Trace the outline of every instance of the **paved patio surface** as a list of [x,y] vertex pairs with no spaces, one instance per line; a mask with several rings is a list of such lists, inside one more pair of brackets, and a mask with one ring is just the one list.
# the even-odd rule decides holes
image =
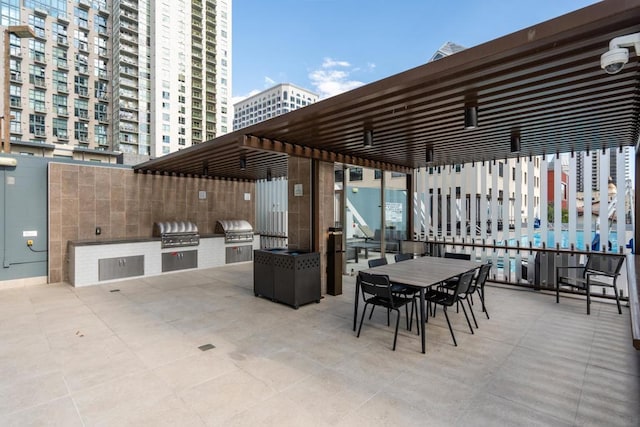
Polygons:
[[[499,287],[487,287],[487,302],[491,319],[487,320],[476,308],[480,328],[471,336],[462,314],[450,313],[459,346],[454,348],[443,315],[430,319],[427,329],[427,354],[420,354],[419,337],[401,328],[396,351],[391,351],[393,331],[387,327],[385,310],[377,310],[357,339],[352,327],[354,277],[344,277],[344,294],[295,309],[253,296],[252,264],[239,264],[210,270],[190,271],[77,289],[65,284],[33,286],[0,290],[0,426],[46,425],[78,426],[103,425],[192,425],[363,426],[388,425],[453,426],[551,425],[640,426],[640,353],[631,346],[628,307],[619,316],[614,305],[594,302],[591,317],[585,314],[585,301],[565,296],[558,305],[553,295]],[[198,347],[207,343],[216,347],[203,352]]]

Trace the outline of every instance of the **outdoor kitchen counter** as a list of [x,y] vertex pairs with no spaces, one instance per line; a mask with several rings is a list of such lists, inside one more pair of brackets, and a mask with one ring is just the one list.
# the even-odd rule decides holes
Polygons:
[[[205,234],[200,236],[199,246],[192,246],[161,248],[161,237],[147,237],[124,239],[78,240],[68,242],[69,282],[76,287],[100,284],[136,277],[150,276],[163,274],[162,263],[163,254],[176,254],[196,252],[197,264],[196,269],[224,266],[227,262],[227,251],[240,245],[236,243],[225,243],[225,234]],[[253,249],[259,249],[260,236],[256,234],[251,242],[241,244],[248,245]],[[108,270],[109,274],[104,272]]]
[[99,245],[108,244],[119,244],[128,243],[147,242],[151,242],[155,241],[160,242],[160,237],[140,237],[138,238],[117,238],[111,239],[91,240],[89,239],[85,240],[81,240],[69,241],[69,244],[75,246]]

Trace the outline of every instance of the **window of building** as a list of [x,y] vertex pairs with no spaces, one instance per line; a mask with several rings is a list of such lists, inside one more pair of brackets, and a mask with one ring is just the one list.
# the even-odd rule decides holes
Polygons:
[[107,21],[106,17],[103,16],[98,14],[94,14],[93,18],[94,22],[94,30],[100,34],[107,34]]
[[94,128],[94,135],[96,143],[100,146],[107,146],[108,144],[107,133],[107,125],[103,125],[101,124],[99,125],[95,125]]
[[13,132],[20,133],[22,130],[21,123],[22,125],[22,112],[20,111],[12,110],[11,113],[12,118],[10,122],[10,131]]
[[89,62],[88,55],[80,53],[75,54],[75,70],[80,73],[87,74],[89,74]]
[[10,106],[13,107],[20,107],[21,105],[21,86],[10,85]]
[[52,56],[55,63],[57,67],[62,68],[68,68],[67,55],[67,49],[56,46],[54,46],[52,50]]
[[377,169],[375,170],[374,171],[374,179],[378,180],[382,179],[382,171]]
[[[24,4],[26,8],[33,9],[37,8],[45,10],[51,15],[55,17],[62,16],[66,16],[67,6],[67,2],[64,0],[24,0]],[[19,14],[19,8],[18,11]]]
[[349,168],[349,180],[352,181],[362,181],[363,179],[363,169],[359,167],[354,167],[356,168]]
[[106,100],[107,98],[108,83],[105,81],[95,81],[95,90],[94,90],[96,98],[102,100]]
[[29,67],[30,72],[29,77],[29,81],[30,83],[40,87],[46,87],[45,78],[45,67],[39,65],[31,64]]
[[45,115],[41,114],[29,114],[29,132],[37,136],[45,136]]
[[503,163],[499,162],[498,163],[498,171],[499,177],[503,177],[504,173],[503,167],[504,167]]
[[53,118],[53,136],[59,138],[64,139],[68,139],[68,132],[67,123],[68,123],[67,119],[61,118]]
[[88,96],[89,89],[88,86],[88,77],[80,76],[75,76],[74,79],[74,93],[75,93],[82,96]]
[[41,17],[32,15],[29,15],[29,24],[32,28],[33,29],[36,36],[41,38],[45,38],[45,19]]
[[67,80],[68,76],[67,72],[62,71],[58,70],[53,70],[53,74],[52,76],[53,78],[54,88],[60,92],[66,93],[67,91]]
[[106,122],[108,121],[108,104],[102,103],[97,103],[94,107],[94,113],[95,119],[99,121]]
[[170,136],[168,135],[163,135],[162,138],[162,142],[168,144],[170,143]]
[[53,94],[52,99],[55,112],[59,115],[68,115],[67,100],[67,95]]
[[80,118],[84,119],[88,119],[89,117],[88,106],[88,101],[84,99],[75,99],[74,102],[74,116]]
[[100,37],[94,37],[94,53],[101,56],[108,56],[107,43],[107,39]]
[[31,110],[42,113],[46,113],[46,109],[45,102],[46,93],[44,90],[34,89],[29,89],[29,106]]
[[94,75],[99,78],[103,79],[107,79],[108,75],[107,74],[107,61],[103,59],[94,59]]
[[52,33],[55,41],[60,44],[66,45],[68,44],[67,33],[67,27],[65,24],[54,22],[52,25]]
[[74,7],[74,23],[80,27],[87,28],[88,28],[88,11],[78,7]]

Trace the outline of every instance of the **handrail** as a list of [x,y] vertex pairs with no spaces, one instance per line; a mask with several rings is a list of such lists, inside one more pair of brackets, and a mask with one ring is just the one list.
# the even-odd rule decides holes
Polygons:
[[[481,239],[483,243],[468,242],[464,240],[456,241],[455,238],[451,240],[439,239],[433,240],[429,239],[423,240],[427,244],[439,244],[466,247],[485,249],[496,249],[516,251],[516,253],[523,252],[527,252],[531,253],[536,252],[547,252],[566,253],[576,255],[588,255],[591,253],[597,253],[607,255],[618,255],[622,254],[622,247],[620,247],[620,253],[614,252],[607,252],[605,247],[602,251],[586,250],[581,250],[577,249],[572,244],[570,248],[561,248],[558,243],[555,247],[548,247],[544,244],[540,247],[533,247],[531,241],[528,246],[521,246],[518,241],[516,245],[501,245],[497,244],[495,239]],[[493,244],[484,243],[485,240],[493,240]]]
[[[455,248],[469,248],[473,251],[477,250],[489,254],[489,252],[501,252],[513,254],[518,254],[524,257],[531,256],[535,253],[543,253],[552,254],[558,256],[567,255],[571,257],[594,254],[609,256],[616,256],[625,255],[624,253],[612,252],[607,252],[605,248],[601,251],[585,250],[580,250],[561,248],[557,245],[556,247],[539,247],[504,245],[470,242],[465,239],[428,239],[420,241],[426,246],[426,253],[430,253],[428,246],[431,244],[445,246],[442,251],[442,255],[447,250],[446,247]],[[513,281],[506,277],[500,278],[495,276],[490,278],[491,282],[513,286],[529,288],[537,290],[554,290],[556,285],[548,286],[542,286],[542,283],[532,282]],[[561,293],[582,294],[580,292],[573,290],[561,289]],[[615,299],[615,296],[609,295],[598,295],[597,298],[610,299]],[[620,301],[628,301],[629,298],[625,296],[619,296]],[[535,265],[528,266],[533,270],[535,275]],[[483,239],[482,242],[485,242],[493,239]],[[499,254],[498,259],[503,258]]]
[[640,257],[632,254],[627,254],[627,277],[629,293],[629,302],[631,322],[631,329],[633,342],[633,346],[638,350],[640,350],[640,288],[638,285],[638,279],[636,275],[636,271],[640,271]]

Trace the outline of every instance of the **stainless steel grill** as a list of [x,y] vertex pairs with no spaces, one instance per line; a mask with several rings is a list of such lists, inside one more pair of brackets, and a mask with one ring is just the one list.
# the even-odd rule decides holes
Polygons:
[[252,242],[253,240],[253,229],[247,220],[218,220],[215,229],[215,233],[224,234],[225,236],[225,243]]
[[197,225],[195,223],[188,221],[166,221],[162,222],[155,222],[153,228],[153,236],[161,238],[161,248],[176,247],[195,246],[199,245],[199,241],[200,237],[198,231]]

